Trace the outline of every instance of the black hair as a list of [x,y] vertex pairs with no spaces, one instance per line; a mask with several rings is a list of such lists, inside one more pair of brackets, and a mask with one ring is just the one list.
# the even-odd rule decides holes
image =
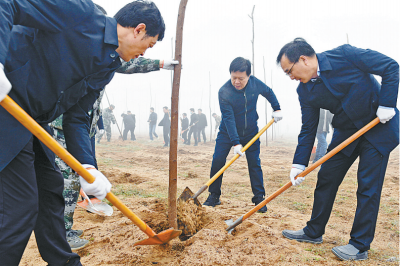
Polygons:
[[164,106],[163,109],[167,109],[168,111],[168,107],[166,106]]
[[160,41],[164,38],[165,26],[163,18],[159,10],[156,5],[152,2],[143,0],[139,0],[130,3],[126,5],[117,12],[114,17],[121,26],[128,28],[136,28],[140,23],[144,23],[146,26],[146,35],[153,37],[158,35],[158,41]]
[[189,110],[194,112],[194,108],[189,108],[191,109]]
[[283,46],[279,53],[277,58],[276,61],[277,64],[280,64],[282,56],[284,55],[288,58],[290,62],[295,63],[297,62],[302,55],[310,57],[315,55],[316,54],[313,48],[307,43],[305,39],[299,37],[297,38]]
[[131,111],[127,111],[127,113],[131,113]]
[[93,4],[105,15],[107,15],[107,13],[104,8],[99,5],[95,3]]
[[251,62],[248,60],[241,57],[237,57],[232,61],[230,65],[229,70],[230,73],[239,71],[240,72],[244,72],[245,70],[248,77],[251,73]]
[[151,106],[150,110],[154,111],[154,108],[152,107]]
[[187,116],[186,112],[185,114],[184,112],[183,115]]
[[115,105],[111,104],[110,107],[115,108]]
[[201,107],[200,109],[199,107],[198,111],[202,111]]

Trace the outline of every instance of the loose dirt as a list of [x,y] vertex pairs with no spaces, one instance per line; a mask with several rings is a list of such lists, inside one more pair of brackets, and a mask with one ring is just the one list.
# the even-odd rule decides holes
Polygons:
[[[315,187],[317,171],[310,173],[299,187],[292,187],[268,204],[268,212],[263,214],[256,213],[237,227],[231,236],[225,231],[227,218],[235,220],[255,206],[251,202],[252,197],[246,159],[239,159],[225,172],[222,187],[221,205],[214,208],[206,207],[200,208],[191,203],[178,205],[179,226],[185,226],[182,241],[177,238],[166,245],[133,247],[133,243],[148,237],[128,219],[114,207],[114,214],[110,218],[88,213],[79,208],[75,209],[74,228],[84,230],[83,238],[90,241],[89,246],[77,252],[81,257],[82,265],[151,265],[155,266],[164,265],[286,265],[368,265],[399,265],[399,153],[397,149],[391,156],[383,188],[379,215],[374,239],[369,252],[369,260],[362,262],[344,262],[337,259],[331,252],[332,247],[347,244],[356,208],[357,175],[357,162],[352,166],[339,189],[322,244],[315,245],[293,241],[284,238],[281,233],[284,229],[299,229],[305,226],[310,217],[313,201],[313,191]],[[113,192],[157,233],[169,228],[167,216],[168,170],[168,148],[163,148],[160,140],[150,143],[143,137],[134,142],[113,140],[109,143],[104,142],[97,146],[97,155],[100,169],[109,179],[113,185]],[[196,147],[179,144],[178,151],[178,196],[187,185],[194,193],[208,180],[214,146],[213,141]],[[262,143],[261,158],[266,192],[268,196],[287,183],[296,143],[292,141],[278,141],[270,142],[268,148]],[[24,253],[21,265],[45,265],[38,251],[33,234]],[[203,193],[199,198],[199,202],[204,202],[208,193]],[[234,155],[230,154],[228,160]]]

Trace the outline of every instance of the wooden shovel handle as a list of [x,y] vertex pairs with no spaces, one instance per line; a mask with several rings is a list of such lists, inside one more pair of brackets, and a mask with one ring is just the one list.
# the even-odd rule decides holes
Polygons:
[[[89,183],[93,183],[95,181],[95,177],[90,174],[82,165],[79,161],[78,161],[64,148],[47,132],[29,115],[16,103],[7,95],[0,104],[34,135],[65,162],[69,166],[74,170]],[[149,236],[152,237],[156,235],[152,229],[144,222],[139,218],[115,196],[110,191],[105,197],[136,225]]]
[[[340,151],[347,146],[352,142],[357,139],[373,127],[377,125],[380,121],[378,117],[372,121],[365,126],[332,150],[319,160],[307,168],[296,177],[304,177],[316,168],[325,162]],[[271,195],[248,212],[243,216],[243,221],[249,217],[276,197],[286,190],[292,186],[291,180],[290,181]]]

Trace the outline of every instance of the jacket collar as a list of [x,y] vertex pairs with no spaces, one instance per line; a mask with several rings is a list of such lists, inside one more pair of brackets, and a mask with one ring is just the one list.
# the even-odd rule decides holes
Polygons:
[[106,17],[105,33],[104,38],[104,43],[105,43],[117,46],[118,48],[119,44],[118,42],[117,27],[117,23],[116,19],[110,17]]
[[317,56],[319,66],[320,70],[320,72],[327,71],[333,70],[332,69],[332,67],[328,59],[324,53],[318,53]]

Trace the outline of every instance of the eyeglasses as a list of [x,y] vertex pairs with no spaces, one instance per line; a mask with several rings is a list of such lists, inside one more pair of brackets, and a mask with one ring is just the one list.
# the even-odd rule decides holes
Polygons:
[[291,72],[294,66],[297,62],[297,60],[292,66],[288,72],[285,74],[289,76],[291,75]]

